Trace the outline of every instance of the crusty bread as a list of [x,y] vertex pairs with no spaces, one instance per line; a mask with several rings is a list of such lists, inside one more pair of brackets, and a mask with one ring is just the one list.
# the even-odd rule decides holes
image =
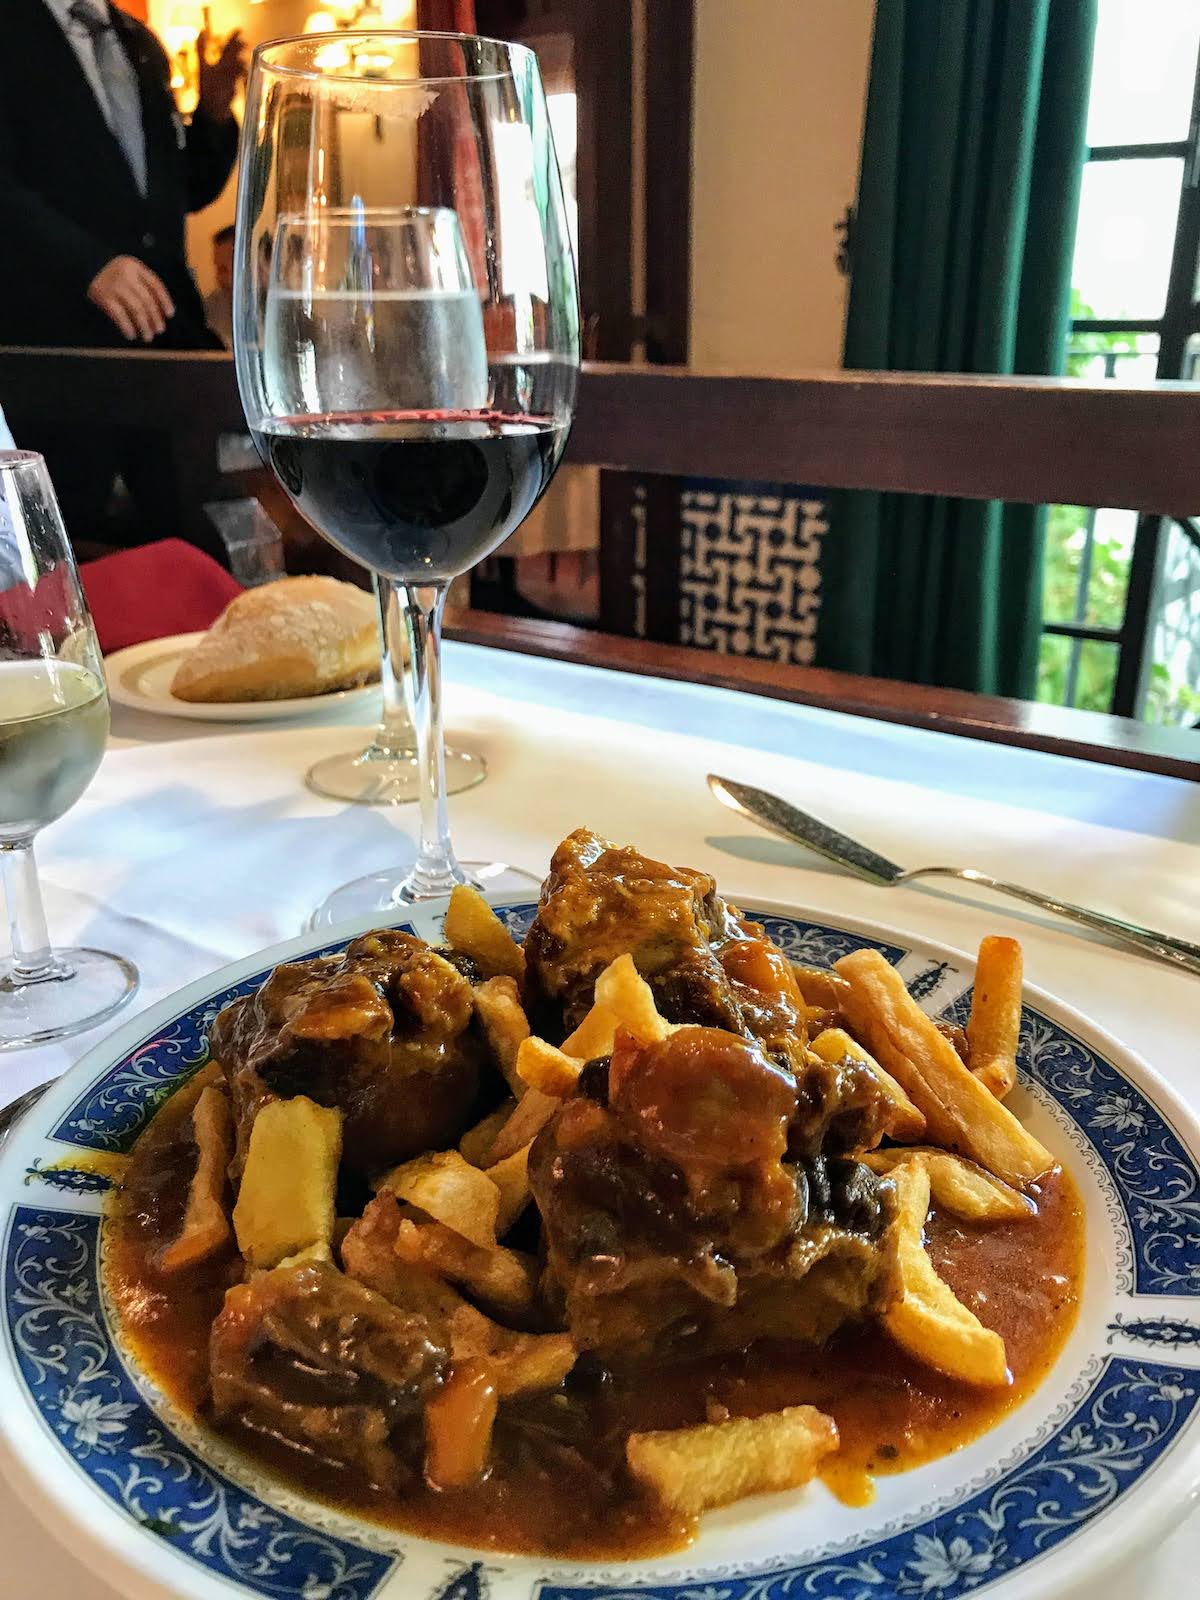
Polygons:
[[247,702],[312,696],[360,685],[379,676],[380,652],[375,601],[370,594],[325,575],[284,578],[250,590],[233,600],[177,669],[171,688],[173,696],[191,702]]

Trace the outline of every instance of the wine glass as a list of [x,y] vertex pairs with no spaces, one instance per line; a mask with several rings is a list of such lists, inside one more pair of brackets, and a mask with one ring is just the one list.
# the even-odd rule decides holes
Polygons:
[[265,43],[254,54],[242,135],[235,276],[235,354],[243,406],[261,453],[296,506],[329,540],[394,586],[398,603],[386,612],[385,694],[407,655],[406,698],[417,737],[421,808],[420,853],[409,874],[378,873],[337,890],[313,918],[321,925],[433,899],[472,879],[497,888],[530,881],[495,864],[458,864],[449,836],[441,703],[440,627],[448,584],[494,550],[533,507],[558,465],[573,414],[579,362],[579,306],[561,185],[536,57],[525,47],[463,35],[338,32]]
[[[403,661],[394,671],[382,670],[383,716],[368,746],[358,751],[345,751],[319,759],[306,771],[306,784],[316,792],[330,798],[372,805],[399,805],[420,798],[420,768],[412,724],[405,703]],[[448,745],[445,750],[445,789],[448,796],[482,783],[488,770],[483,755]],[[404,638],[402,613],[389,627],[388,611],[400,607],[399,587],[378,573],[374,585],[380,617],[381,640]]]
[[42,457],[28,452],[0,450],[0,867],[11,934],[12,956],[0,962],[0,1050],[28,1047],[84,1031],[112,1015],[137,989],[138,973],[126,959],[94,949],[51,949],[32,849],[35,834],[69,810],[88,786],[100,763],[109,730],[109,705],[100,654],[55,496]]

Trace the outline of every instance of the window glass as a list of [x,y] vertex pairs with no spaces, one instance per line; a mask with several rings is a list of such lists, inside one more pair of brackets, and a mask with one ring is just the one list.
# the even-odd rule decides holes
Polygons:
[[1163,314],[1180,199],[1183,161],[1172,158],[1087,163],[1084,170],[1072,276],[1073,287],[1084,310],[1079,313],[1103,318],[1152,319]]
[[1195,0],[1100,0],[1086,135],[1090,146],[1180,140],[1187,136],[1197,56],[1200,45],[1200,9]]

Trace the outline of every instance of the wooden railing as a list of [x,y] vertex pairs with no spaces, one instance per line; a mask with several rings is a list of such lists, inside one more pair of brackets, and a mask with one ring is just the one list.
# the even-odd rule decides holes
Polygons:
[[[1121,507],[1186,516],[1200,511],[1200,385],[1164,382],[1133,385],[1054,379],[841,372],[782,377],[745,377],[699,374],[686,369],[590,364],[584,370],[567,460],[650,474],[736,478],[1016,501]],[[0,349],[0,402],[15,419],[169,428],[194,437],[245,429],[229,355]]]
[[[901,374],[825,373],[795,377],[722,377],[666,368],[586,366],[567,459],[646,474],[736,478],[1024,501],[1113,506],[1182,516],[1200,511],[1200,384],[1090,384],[1072,380]],[[846,712],[1200,780],[1200,733],[1152,727],[1125,719],[765,662],[622,638],[558,624],[467,612],[451,619],[451,636],[562,659],[711,683]],[[0,398],[19,436],[22,425],[46,421],[137,426],[165,431],[190,505],[216,492],[216,437],[245,429],[229,356],[0,349]]]

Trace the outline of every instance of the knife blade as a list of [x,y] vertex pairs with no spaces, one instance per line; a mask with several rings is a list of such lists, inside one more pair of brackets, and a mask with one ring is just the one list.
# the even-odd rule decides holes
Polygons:
[[892,884],[903,875],[903,869],[883,856],[769,792],[716,774],[709,774],[707,781],[714,796],[730,809],[860,875],[880,883]]

